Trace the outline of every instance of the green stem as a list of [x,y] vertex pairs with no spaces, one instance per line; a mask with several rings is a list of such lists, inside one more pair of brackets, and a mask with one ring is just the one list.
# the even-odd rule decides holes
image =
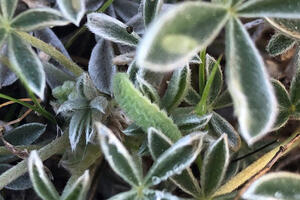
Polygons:
[[[39,145],[23,145],[19,146],[13,146],[16,148],[20,150],[29,150],[27,151],[37,150],[41,148],[41,146]],[[0,146],[0,156],[5,155],[14,155],[4,146]]]
[[[74,34],[67,42],[65,46],[65,48],[69,49],[75,40],[82,34],[87,30],[88,30],[86,26],[82,26],[81,28],[77,30]],[[112,4],[114,0],[109,0],[105,2],[101,8],[96,11],[100,13],[102,12],[105,12],[108,7]]]
[[[50,143],[39,150],[38,151],[39,156],[43,161],[51,157],[52,155],[63,152],[69,145],[68,138],[68,134],[64,133],[62,136],[56,139]],[[6,171],[2,174],[0,176],[0,190],[1,190],[7,185],[18,178],[19,177],[26,173],[28,169],[27,163],[28,159],[25,159],[13,167]]]
[[205,78],[205,74],[206,60],[206,49],[204,49],[204,50],[200,52],[200,58],[201,62],[199,66],[199,92],[200,96],[202,96],[205,86],[205,82],[206,82]]
[[78,77],[79,76],[84,72],[84,70],[74,62],[65,56],[53,46],[48,44],[29,34],[25,32],[17,32],[21,38],[31,44],[32,46],[37,48],[49,55],[56,60],[71,72],[76,76]]

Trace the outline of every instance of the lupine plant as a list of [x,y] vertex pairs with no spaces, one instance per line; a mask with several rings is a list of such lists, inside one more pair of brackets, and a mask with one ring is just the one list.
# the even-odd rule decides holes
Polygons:
[[[298,145],[300,137],[299,130],[289,130],[300,118],[300,52],[298,42],[300,35],[300,2],[293,0],[213,0],[209,1],[153,0],[0,0],[1,11],[0,16],[0,86],[5,94],[0,93],[0,98],[7,100],[0,105],[5,114],[0,123],[0,199],[22,198],[12,191],[22,192],[26,199],[61,200],[109,199],[114,200],[168,200],[191,199],[199,200],[250,199],[299,199],[300,175],[290,172],[268,172],[274,169],[277,162]],[[264,61],[265,57],[275,60],[287,53],[293,54],[288,66],[293,70],[290,83],[271,78]],[[252,34],[266,27],[276,31],[263,50],[256,45]],[[72,54],[82,50],[82,55]],[[288,133],[289,137],[281,141]],[[30,192],[31,187],[36,194]]]

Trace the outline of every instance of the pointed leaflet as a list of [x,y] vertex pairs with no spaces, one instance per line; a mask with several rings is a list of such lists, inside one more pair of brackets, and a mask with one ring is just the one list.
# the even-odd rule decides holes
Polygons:
[[286,35],[291,37],[295,39],[300,39],[300,20],[298,19],[291,19],[273,18],[266,18],[267,21],[275,28]]
[[156,105],[151,103],[149,99],[143,96],[138,90],[134,88],[134,86],[129,79],[127,74],[119,73],[115,75],[113,84],[115,100],[131,119],[147,133],[148,128],[153,127],[157,129],[162,131],[172,142],[177,141],[181,136],[181,134],[177,127],[172,120],[168,117],[166,113],[160,110]]
[[68,24],[68,21],[65,20],[58,11],[53,9],[47,8],[37,8],[33,9],[30,9],[24,12],[23,12],[16,17],[15,17],[11,23],[11,27],[22,31],[32,31],[38,29],[42,29],[51,26],[60,26]]
[[163,4],[163,0],[143,0],[143,5],[142,3],[143,9],[143,13],[145,27],[146,25],[147,27],[158,14]]
[[51,182],[47,176],[47,174],[45,173],[43,164],[41,160],[38,155],[37,151],[32,151],[29,158],[28,163],[29,174],[35,190],[38,195],[44,200],[57,200],[59,199],[59,195],[54,186]]
[[229,162],[229,152],[227,136],[228,135],[224,134],[214,143],[212,144],[206,152],[203,162],[201,173],[201,184],[203,193],[205,197],[210,197],[214,192],[220,185],[225,175]]
[[286,36],[282,34],[278,33],[278,34],[273,35],[266,48],[267,52],[272,56],[277,56],[287,52],[290,49],[295,45],[296,41],[293,39]]
[[175,108],[176,107],[182,102],[187,93],[191,83],[191,72],[188,66],[185,66],[174,71],[171,79],[168,84],[168,87],[162,99],[162,105],[168,112]]
[[71,188],[66,192],[65,196],[60,199],[63,200],[81,200],[85,199],[88,191],[89,181],[90,177],[89,176],[89,172],[87,171],[85,171],[83,175],[79,177]]
[[226,69],[228,88],[233,99],[235,112],[238,118],[239,123],[242,136],[245,138],[247,143],[251,145],[269,132],[272,126],[276,117],[276,99],[265,68],[264,63],[247,32],[240,21],[237,19],[231,19],[226,28],[226,51],[227,65]]
[[291,102],[295,105],[300,103],[300,50],[298,50],[295,60],[296,70],[295,74],[292,80],[290,91]]
[[100,39],[97,43],[92,52],[89,63],[89,69],[88,67],[89,74],[95,85],[100,91],[104,93],[109,94],[111,93],[112,85],[112,80],[113,76],[116,72],[116,66],[113,65],[112,60],[114,56],[113,48],[111,43],[108,41],[103,40],[105,39]]
[[254,182],[243,195],[243,198],[251,200],[258,200],[269,199],[280,200],[278,199],[298,200],[300,197],[300,177],[298,174],[286,172],[279,172],[275,173],[272,173],[265,175]]
[[226,90],[222,93],[221,93],[210,107],[214,110],[230,106],[232,105],[232,99],[228,90]]
[[141,178],[139,172],[138,166],[135,163],[132,157],[123,145],[116,137],[112,132],[112,131],[103,125],[99,123],[96,123],[96,126],[102,150],[105,157],[108,162],[113,170],[127,182],[133,186],[139,186],[141,182]]
[[289,118],[290,114],[290,109],[292,106],[292,104],[288,93],[283,84],[276,80],[272,80],[272,82],[276,96],[278,103],[278,109],[279,113],[278,113],[276,121],[273,127],[273,130],[276,130],[280,128],[285,125]]
[[300,2],[296,0],[251,0],[244,3],[240,6],[238,7],[237,12],[241,17],[255,17],[253,18],[262,17],[268,17],[289,18],[300,18]]
[[2,14],[5,18],[10,19],[12,18],[15,12],[18,2],[18,0],[1,0],[1,8]]
[[46,81],[45,74],[43,70],[43,66],[41,62],[37,56],[33,51],[30,46],[15,34],[13,32],[9,37],[8,49],[9,55],[9,59],[11,66],[12,70],[17,74],[24,84],[28,87],[42,99],[43,99],[44,95],[44,90]]
[[86,123],[86,119],[88,112],[84,110],[79,110],[74,113],[71,119],[69,126],[69,137],[71,148],[73,151],[75,150],[77,145],[79,142],[81,137],[84,132]]
[[210,122],[210,126],[212,129],[217,135],[219,137],[225,133],[226,134],[228,139],[228,143],[232,151],[238,151],[241,145],[241,140],[239,135],[231,124],[225,119],[221,116],[215,112],[213,112]]
[[138,43],[140,38],[135,32],[128,29],[127,25],[124,24],[120,21],[114,18],[102,13],[92,13],[88,15],[88,19],[87,26],[91,32],[103,38],[114,42],[123,44],[131,46],[136,46]]
[[136,84],[137,86],[144,96],[145,96],[153,103],[157,104],[159,107],[160,103],[160,98],[155,88],[149,83],[141,77],[138,75],[137,74],[136,80]]
[[139,45],[137,52],[137,61],[138,65],[155,71],[168,71],[183,66],[198,52],[209,45],[213,41],[228,19],[228,16],[226,8],[222,6],[204,2],[186,2],[177,6],[173,9],[159,17],[157,19],[149,28],[144,37]]
[[[155,160],[161,155],[169,148],[174,144],[164,135],[164,134],[157,130],[153,128],[149,128],[148,131],[148,147],[152,157]],[[184,191],[194,196],[196,196],[201,193],[200,192],[200,188],[197,181],[193,175],[191,169],[187,168],[188,169],[181,171],[183,172],[179,175],[174,175],[171,179],[174,183]]]
[[190,133],[196,131],[200,131],[198,130],[204,129],[211,119],[212,115],[210,114],[202,115],[201,117],[198,115],[191,113],[182,113],[178,115],[172,115],[174,122],[179,128],[182,133]]
[[108,199],[109,200],[135,200],[137,196],[137,191],[135,190],[130,190],[132,191],[124,192],[120,193]]
[[64,16],[73,23],[78,26],[81,20],[85,13],[86,8],[85,7],[85,0],[57,0],[57,3]]
[[144,184],[149,186],[150,185],[156,185],[174,175],[181,174],[183,170],[190,166],[197,157],[200,152],[202,144],[202,135],[198,133],[193,133],[184,137],[179,140],[156,159],[154,163],[148,172],[147,176],[145,177]]

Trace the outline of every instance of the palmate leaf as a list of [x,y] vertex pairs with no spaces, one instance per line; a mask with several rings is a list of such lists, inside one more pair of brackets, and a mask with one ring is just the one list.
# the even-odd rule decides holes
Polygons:
[[83,0],[57,0],[57,3],[64,16],[73,23],[78,26],[81,20],[85,13],[86,8],[85,5],[85,1]]
[[134,186],[139,186],[141,183],[141,175],[140,175],[138,167],[134,161],[132,157],[123,145],[109,129],[103,125],[99,123],[96,123],[96,126],[99,137],[101,147],[106,159],[110,165],[113,170],[127,182],[131,185]]
[[2,0],[1,3],[1,7],[2,15],[7,19],[11,19],[13,16],[15,12],[18,2],[18,0]]
[[219,138],[216,142],[211,145],[207,151],[204,158],[201,173],[202,177],[201,178],[201,184],[203,193],[205,197],[210,197],[214,192],[220,185],[225,175],[229,162],[229,152],[227,136],[225,133],[223,136]]
[[183,170],[190,166],[200,152],[202,144],[202,134],[198,133],[193,133],[182,138],[169,148],[161,155],[157,158],[152,166],[149,171],[144,180],[144,185],[148,186],[152,185],[156,185],[174,175],[181,174]]
[[163,4],[163,0],[143,0],[143,5],[142,3],[143,8],[143,12],[144,22],[145,26],[148,26],[158,14]]
[[240,21],[237,19],[231,19],[226,28],[226,52],[227,68],[226,66],[227,82],[228,88],[233,100],[235,112],[239,122],[241,134],[245,138],[247,143],[250,145],[258,140],[268,133],[272,127],[276,117],[277,112],[276,107],[277,105],[275,96],[267,73],[262,59],[254,45],[250,37]]
[[174,142],[178,140],[182,136],[178,128],[174,123],[167,115],[167,114],[159,109],[157,105],[151,103],[149,99],[143,96],[134,86],[129,79],[127,74],[123,73],[119,73],[115,75],[113,84],[115,100],[131,119],[147,133],[148,128],[153,127],[157,129],[162,131],[170,140]]
[[286,52],[294,46],[296,42],[295,40],[284,35],[279,33],[280,34],[277,34],[273,35],[266,48],[266,49],[271,56],[277,56],[282,54]]
[[102,13],[92,13],[88,15],[88,19],[87,26],[91,32],[103,38],[114,42],[123,44],[131,46],[136,46],[141,38],[133,31],[129,30],[127,25],[124,24],[120,21],[114,18]]
[[206,47],[213,41],[228,19],[227,9],[222,5],[203,2],[185,2],[177,6],[157,19],[149,28],[144,37],[139,45],[137,52],[137,61],[138,65],[155,71],[169,71],[185,65],[196,53]]
[[[148,147],[152,157],[155,160],[161,155],[169,148],[174,144],[164,135],[164,134],[157,130],[153,128],[149,128],[148,131]],[[198,196],[200,193],[200,188],[198,183],[191,170],[192,169],[186,168],[188,169],[183,170],[181,174],[177,175],[174,175],[171,179],[174,183],[184,191],[194,196]]]
[[294,200],[298,200],[300,197],[300,177],[298,174],[286,172],[279,172],[275,173],[271,173],[264,176],[260,178],[253,183],[251,185],[248,189],[243,195],[243,198],[250,200],[257,200],[272,199],[276,200],[283,199]]
[[71,188],[69,188],[69,189],[64,196],[61,197],[61,200],[82,200],[86,199],[86,196],[89,188],[89,181],[90,177],[89,176],[89,172],[87,171],[85,171],[83,175],[78,178]]
[[37,152],[36,151],[32,151],[29,158],[28,163],[28,167],[31,180],[35,190],[38,195],[44,200],[57,200],[59,199],[59,195],[54,186],[51,182],[47,176],[47,175],[44,170],[43,164],[39,157]]
[[291,19],[273,18],[266,18],[267,21],[275,28],[279,31],[285,34],[286,35],[291,37],[295,39],[300,39],[300,20],[298,19]]
[[185,66],[174,71],[171,79],[169,82],[168,87],[162,99],[162,107],[166,109],[169,112],[180,104],[183,100],[187,93],[191,83],[191,72],[189,68],[189,66]]
[[8,43],[8,55],[12,70],[14,71],[26,86],[28,87],[42,99],[43,99],[44,95],[44,90],[46,83],[45,72],[44,74],[43,66],[37,55],[33,51],[30,46],[26,43],[14,33],[11,33],[8,38],[9,42]]
[[30,9],[24,12],[23,12],[13,19],[11,23],[11,27],[17,29],[17,30],[26,31],[26,32],[45,28],[51,26],[62,26],[68,24],[68,21],[64,19],[58,11],[53,9],[47,8],[36,8],[34,9]]
[[300,18],[300,3],[299,1],[291,0],[252,0],[244,3],[240,6],[238,7],[237,12],[239,16],[244,17],[268,17],[289,18]]

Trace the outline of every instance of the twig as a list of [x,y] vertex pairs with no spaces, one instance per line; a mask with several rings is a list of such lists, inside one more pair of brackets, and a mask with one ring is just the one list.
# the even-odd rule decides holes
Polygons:
[[253,28],[265,22],[264,21],[263,19],[258,19],[253,21],[252,21],[245,24],[244,25],[245,28],[248,29],[248,30]]
[[297,134],[293,139],[286,144],[280,147],[279,149],[273,157],[266,165],[266,166],[257,173],[251,178],[249,180],[245,185],[240,191],[234,200],[239,200],[240,198],[244,193],[250,186],[251,184],[266,173],[271,170],[272,166],[290,149],[290,147],[294,145],[297,140],[300,139],[300,134]]

